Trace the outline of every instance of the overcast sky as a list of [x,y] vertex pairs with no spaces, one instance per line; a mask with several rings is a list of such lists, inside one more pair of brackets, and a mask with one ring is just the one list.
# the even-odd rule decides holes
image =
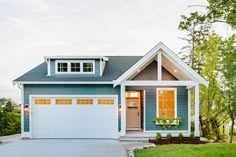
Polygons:
[[55,55],[143,55],[160,41],[166,44],[169,48],[178,53],[182,47],[187,44],[178,38],[183,36],[183,32],[178,30],[178,24],[180,20],[180,15],[189,13],[192,9],[187,6],[196,4],[203,5],[207,4],[205,0],[0,0],[0,75],[0,97],[11,98],[17,102],[20,102],[20,91],[17,86],[13,86],[12,81],[16,78],[39,64],[43,62],[44,56]]

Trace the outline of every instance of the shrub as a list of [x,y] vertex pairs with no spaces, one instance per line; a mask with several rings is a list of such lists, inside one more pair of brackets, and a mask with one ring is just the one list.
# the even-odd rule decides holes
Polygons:
[[160,133],[156,133],[156,140],[161,140],[162,138],[161,134]]
[[169,141],[170,139],[171,141],[172,137],[171,133],[168,133],[166,137]]
[[194,140],[195,139],[194,132],[191,132],[190,136],[189,134],[189,139],[192,140]]
[[181,133],[179,133],[178,138],[178,140],[183,140],[183,134]]

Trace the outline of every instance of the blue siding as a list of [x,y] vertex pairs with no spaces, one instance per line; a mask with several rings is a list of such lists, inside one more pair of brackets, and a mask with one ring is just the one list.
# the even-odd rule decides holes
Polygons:
[[[29,95],[84,95],[118,95],[119,99],[118,100],[119,102],[117,103],[120,103],[120,87],[113,88],[113,85],[62,85],[26,85],[28,84],[24,85],[24,102],[25,104],[29,104]],[[27,132],[29,131],[29,115],[25,114],[24,119],[24,131]],[[120,123],[119,126],[120,128]]]
[[[70,75],[83,77],[94,76],[100,76],[100,60],[96,59],[95,62],[95,74],[56,74],[58,75],[63,76],[67,75],[66,76]],[[55,75],[56,70],[55,67],[56,69],[55,64],[55,59],[51,59],[50,62],[50,66],[51,70],[50,68],[51,75]],[[68,60],[70,59],[65,59]],[[89,60],[91,60],[90,58]]]
[[[146,92],[145,104],[146,110],[145,115],[146,120],[145,122],[146,126],[146,130],[167,130],[160,127],[162,126],[157,126],[153,121],[153,120],[156,116],[156,100],[156,88],[162,88],[160,87],[127,87],[127,90],[145,90]],[[186,87],[169,87],[172,88],[177,88],[177,116],[182,118],[182,122],[178,129],[179,130],[188,130],[188,95]],[[175,126],[170,128],[168,128],[168,130],[176,130]]]

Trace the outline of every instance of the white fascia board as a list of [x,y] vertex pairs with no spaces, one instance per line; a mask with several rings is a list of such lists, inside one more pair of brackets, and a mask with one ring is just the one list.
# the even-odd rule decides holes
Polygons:
[[45,60],[50,59],[100,59],[107,60],[108,62],[108,58],[103,56],[45,56],[45,58],[44,56]]
[[122,83],[123,85],[128,86],[195,86],[196,84],[196,82],[194,81],[126,81]]
[[155,46],[145,55],[136,63],[129,69],[116,80],[114,82],[114,86],[116,86],[126,79],[135,71],[141,66],[145,64],[147,61],[148,63],[148,60],[155,56],[159,49],[160,50],[161,48],[164,44],[161,42],[160,42]]
[[[191,75],[192,76],[200,83],[206,86],[207,88],[208,86],[208,81],[207,81],[201,76],[196,72],[189,66],[183,61],[171,50],[166,46],[163,44],[162,50],[165,52],[163,53],[166,57],[169,57],[175,61],[175,63],[181,67],[181,69],[183,69],[186,73]],[[168,55],[168,56],[165,55],[165,53]]]
[[72,82],[64,82],[60,81],[59,83],[59,81],[57,82],[53,81],[55,82],[49,82],[51,81],[48,82],[44,81],[46,82],[40,81],[41,82],[37,81],[14,81],[13,84],[113,84],[112,80],[111,82],[108,81],[104,82],[106,81],[102,82],[103,81],[99,82],[88,82],[82,81],[80,82],[76,81],[78,82],[72,81],[74,82],[70,81]]

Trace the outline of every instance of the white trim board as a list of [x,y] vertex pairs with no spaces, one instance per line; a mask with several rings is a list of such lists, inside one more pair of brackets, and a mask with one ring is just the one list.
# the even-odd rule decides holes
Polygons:
[[124,83],[123,84],[127,86],[188,86],[192,85],[195,86],[196,84],[196,82],[192,81],[153,81],[149,80],[151,81],[124,81]]

